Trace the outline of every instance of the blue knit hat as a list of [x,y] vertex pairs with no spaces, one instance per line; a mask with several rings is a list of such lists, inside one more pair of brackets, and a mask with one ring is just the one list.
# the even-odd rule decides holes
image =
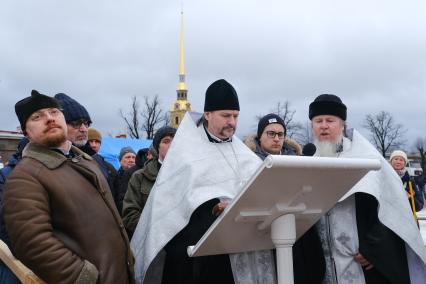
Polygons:
[[66,122],[68,123],[73,121],[77,121],[81,119],[87,120],[90,125],[92,122],[90,116],[86,109],[79,103],[75,100],[63,93],[59,93],[54,96],[57,100],[58,100],[62,107]]

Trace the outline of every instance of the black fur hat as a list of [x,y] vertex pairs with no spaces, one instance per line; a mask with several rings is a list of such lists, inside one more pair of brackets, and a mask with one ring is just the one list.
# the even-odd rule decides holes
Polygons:
[[320,115],[332,115],[336,116],[340,118],[344,121],[346,121],[347,115],[347,109],[338,96],[331,94],[321,94],[310,104],[309,109],[309,118],[311,121],[313,117]]

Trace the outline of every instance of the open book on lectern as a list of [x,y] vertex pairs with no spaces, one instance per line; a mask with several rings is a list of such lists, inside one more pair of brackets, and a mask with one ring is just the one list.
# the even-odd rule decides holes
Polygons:
[[371,170],[378,170],[381,166],[379,160],[373,159],[338,158],[308,157],[269,155],[263,163],[239,193],[210,227],[197,244],[188,248],[188,255],[193,256],[209,255],[269,249],[275,248],[270,235],[270,226],[274,219],[285,214],[294,214],[296,218],[296,229],[297,239],[301,236],[338,202],[355,184]]

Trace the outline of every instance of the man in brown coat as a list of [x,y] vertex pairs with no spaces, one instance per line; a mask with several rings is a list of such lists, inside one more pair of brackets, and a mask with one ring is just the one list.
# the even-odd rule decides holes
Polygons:
[[32,91],[31,96],[16,103],[15,110],[24,133],[31,140],[23,152],[23,158],[7,180],[4,200],[4,219],[17,257],[47,283],[134,283],[133,260],[124,226],[115,207],[107,182],[92,158],[75,147],[66,139],[67,125],[58,103],[55,99]]

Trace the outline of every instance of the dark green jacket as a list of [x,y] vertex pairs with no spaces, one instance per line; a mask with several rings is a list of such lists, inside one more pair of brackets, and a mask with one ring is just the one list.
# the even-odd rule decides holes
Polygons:
[[133,173],[131,177],[129,182],[127,191],[124,197],[123,204],[123,209],[122,213],[123,219],[124,224],[129,234],[129,236],[132,235],[136,227],[143,209],[146,203],[149,194],[154,184],[157,177],[158,171],[159,173],[160,164],[157,159],[153,159],[147,162],[143,168]]

